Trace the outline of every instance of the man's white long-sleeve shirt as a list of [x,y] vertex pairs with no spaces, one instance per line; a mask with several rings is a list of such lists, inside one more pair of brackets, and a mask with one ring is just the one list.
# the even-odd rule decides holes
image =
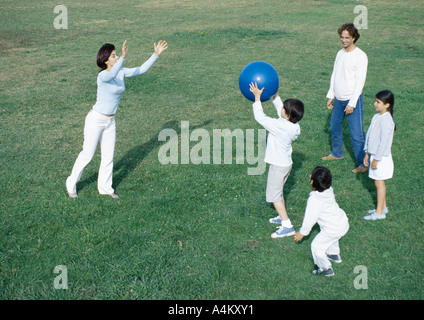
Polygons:
[[340,101],[349,101],[348,105],[352,107],[356,107],[356,104],[365,84],[368,62],[367,54],[359,48],[357,47],[352,51],[346,52],[344,48],[337,53],[330,82],[330,87],[326,97],[330,99],[335,98]]

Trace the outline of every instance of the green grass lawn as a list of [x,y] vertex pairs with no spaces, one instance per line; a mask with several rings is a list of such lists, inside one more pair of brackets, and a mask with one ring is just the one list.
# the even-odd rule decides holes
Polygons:
[[[123,3],[107,0],[92,2],[77,0],[65,4],[68,10],[68,29],[54,29],[56,1],[3,0],[0,6],[0,143],[1,169],[0,216],[0,299],[191,299],[195,300],[224,299],[268,300],[273,299],[423,299],[423,224],[424,112],[422,106],[424,54],[423,31],[424,6],[416,1],[235,1],[127,1]],[[300,228],[310,187],[308,177],[315,165],[326,165],[333,173],[333,185],[339,205],[349,214],[350,230],[340,243],[343,263],[334,265],[335,276],[331,278],[312,276],[314,266],[310,250],[311,241],[319,231],[318,226],[299,244],[292,238],[270,239],[276,227],[267,222],[276,212],[265,200],[266,172],[260,175],[247,175],[250,163],[236,164],[234,155],[232,164],[160,164],[157,153],[164,144],[157,136],[162,129],[170,128],[180,133],[182,121],[189,121],[191,133],[196,128],[206,129],[212,137],[213,129],[261,129],[253,118],[251,103],[242,96],[238,87],[238,75],[246,63],[262,59],[272,64],[280,74],[280,96],[302,99],[307,110],[300,124],[302,133],[293,146],[293,169],[285,188],[285,197],[290,217],[296,229]],[[392,150],[395,166],[394,178],[386,182],[389,211],[387,220],[374,222],[364,221],[365,210],[375,207],[376,195],[374,183],[366,174],[355,175],[350,172],[355,166],[345,121],[345,160],[325,164],[319,159],[330,152],[329,122],[330,114],[325,105],[334,58],[340,47],[337,29],[343,22],[353,22],[355,5],[365,5],[368,10],[368,29],[362,29],[358,46],[368,54],[369,65],[364,94],[364,125],[366,131],[375,112],[373,105],[375,93],[383,89],[393,90],[396,100],[394,119],[397,125]],[[84,118],[96,100],[96,52],[104,42],[114,43],[119,50],[123,41],[128,40],[129,50],[125,67],[138,66],[153,53],[153,42],[165,39],[170,46],[147,74],[126,80],[126,91],[122,96],[117,115],[117,139],[115,153],[114,186],[120,200],[98,195],[96,184],[100,156],[99,151],[85,170],[78,187],[79,198],[71,200],[66,194],[65,181],[82,146]],[[67,267],[68,289],[54,289],[55,269],[59,264]],[[367,289],[355,288],[358,265],[367,269]],[[275,116],[271,101],[263,105],[267,114]],[[191,149],[198,143],[192,140]]]

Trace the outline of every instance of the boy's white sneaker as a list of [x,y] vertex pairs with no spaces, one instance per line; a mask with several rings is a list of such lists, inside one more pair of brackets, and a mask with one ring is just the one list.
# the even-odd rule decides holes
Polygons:
[[293,235],[295,234],[295,230],[293,226],[289,228],[282,226],[280,227],[279,227],[277,231],[271,234],[271,237],[274,238],[279,238]]
[[282,221],[279,215],[273,218],[270,218],[269,221],[271,223],[277,224],[281,224],[282,222]]

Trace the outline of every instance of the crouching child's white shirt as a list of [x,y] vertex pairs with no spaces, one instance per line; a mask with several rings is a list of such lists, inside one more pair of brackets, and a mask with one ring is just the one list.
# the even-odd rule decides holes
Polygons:
[[348,218],[345,212],[338,205],[335,199],[335,197],[332,186],[322,192],[314,191],[310,192],[306,207],[305,214],[302,226],[299,232],[306,237],[310,232],[313,226],[317,223],[319,224],[321,231],[329,235],[342,236],[346,233],[349,228]]

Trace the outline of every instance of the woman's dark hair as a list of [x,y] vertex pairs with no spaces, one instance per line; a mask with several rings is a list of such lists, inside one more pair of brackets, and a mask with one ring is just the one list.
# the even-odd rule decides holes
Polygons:
[[289,117],[289,121],[293,123],[296,123],[301,120],[304,114],[304,105],[300,100],[296,99],[286,99],[283,103],[283,107],[285,111],[287,116]]
[[102,69],[99,71],[102,71],[106,69],[107,67],[106,62],[109,58],[113,50],[115,50],[115,46],[113,44],[105,43],[99,50],[97,56],[97,65]]
[[354,25],[353,23],[345,23],[338,29],[338,33],[341,37],[341,35],[344,30],[348,31],[348,32],[353,39],[354,39],[353,42],[356,43],[356,42],[360,37],[360,35],[357,29]]
[[310,179],[314,182],[312,182],[312,187],[319,192],[322,192],[331,187],[332,180],[332,176],[330,171],[326,167],[320,166],[318,166],[313,169]]
[[[393,119],[394,100],[394,94],[389,90],[380,90],[375,96],[375,98],[381,100],[384,104],[388,104],[390,105],[388,109]],[[396,125],[395,128],[394,130],[396,130]]]

